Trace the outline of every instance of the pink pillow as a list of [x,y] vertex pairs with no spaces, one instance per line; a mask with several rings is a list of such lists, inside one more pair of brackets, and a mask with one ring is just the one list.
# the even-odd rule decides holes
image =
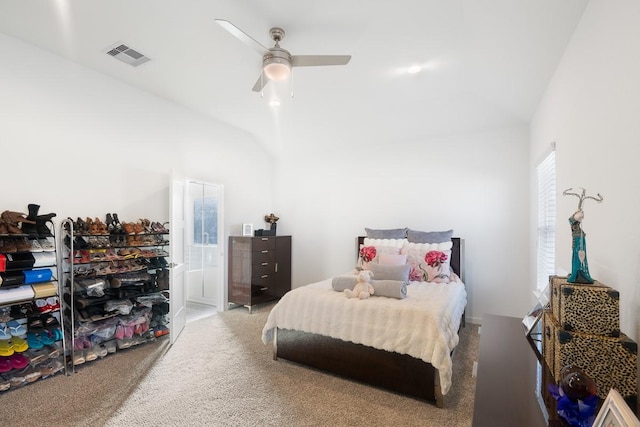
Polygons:
[[407,262],[407,255],[399,254],[385,253],[381,253],[378,257],[378,263],[382,265],[405,265]]

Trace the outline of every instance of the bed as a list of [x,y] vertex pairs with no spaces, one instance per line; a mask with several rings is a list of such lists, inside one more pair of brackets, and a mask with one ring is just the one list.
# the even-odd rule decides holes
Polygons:
[[[273,343],[273,359],[281,358],[415,398],[433,402],[439,407],[444,407],[444,397],[451,387],[452,355],[458,341],[458,330],[465,323],[466,292],[463,267],[463,239],[452,237],[450,268],[458,276],[450,284],[411,281],[406,288],[406,298],[400,299],[373,296],[367,300],[347,299],[343,293],[332,290],[332,278],[296,288],[289,292],[272,308],[262,331],[262,339],[265,344]],[[365,237],[357,237],[358,252],[365,241]]]

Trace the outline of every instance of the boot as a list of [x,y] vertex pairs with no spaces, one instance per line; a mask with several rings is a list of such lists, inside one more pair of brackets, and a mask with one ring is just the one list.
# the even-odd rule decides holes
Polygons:
[[37,229],[36,220],[40,206],[36,204],[28,204],[28,212],[27,219],[34,222],[32,223],[23,223],[21,228],[23,233],[31,235],[37,235]]
[[26,214],[18,212],[10,211],[6,210],[0,214],[0,217],[4,222],[9,234],[23,234],[23,230],[17,226],[21,223],[36,223],[30,220],[25,217]]
[[[51,230],[47,224],[49,221],[53,226],[52,218],[56,216],[56,213],[48,213],[50,214],[36,216],[35,222],[36,224],[36,230],[37,234],[40,238],[51,237],[53,236]],[[24,228],[24,222],[23,225]]]

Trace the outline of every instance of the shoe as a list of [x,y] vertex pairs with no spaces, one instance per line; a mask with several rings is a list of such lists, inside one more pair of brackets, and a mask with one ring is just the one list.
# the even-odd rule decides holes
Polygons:
[[27,332],[26,326],[27,318],[21,318],[19,319],[15,319],[10,321],[6,324],[9,328],[11,335],[14,337],[24,336]]
[[27,343],[30,348],[38,350],[43,348],[44,347],[44,343],[41,339],[41,335],[33,332],[29,332],[27,335]]
[[21,374],[25,376],[26,382],[30,383],[34,382],[42,376],[41,370],[32,366],[31,366],[27,368],[26,368]]
[[8,372],[13,369],[13,368],[10,362],[10,357],[0,356],[0,373]]
[[25,237],[20,237],[22,238],[16,238],[15,240],[17,251],[18,252],[30,252],[32,247],[29,240]]
[[44,362],[48,360],[49,358],[48,350],[45,348],[40,349],[36,349],[30,348],[23,354],[28,357],[32,366],[35,366]]
[[58,360],[52,360],[40,366],[40,368],[43,377],[44,377],[55,374],[65,368],[62,362]]
[[44,328],[44,324],[42,318],[39,316],[33,316],[28,318],[27,324],[28,332],[31,333],[36,333],[41,332]]
[[37,235],[36,217],[38,216],[38,211],[40,206],[36,204],[28,204],[28,214],[26,218],[33,222],[29,223],[26,222],[22,224],[21,228],[23,233],[31,235]]
[[23,369],[28,365],[29,361],[27,357],[26,357],[22,354],[15,354],[10,357],[10,362],[14,369],[18,369],[19,370]]
[[13,345],[12,341],[8,340],[0,340],[0,356],[12,356],[14,353]]
[[158,337],[166,335],[169,333],[169,329],[165,326],[158,326],[155,331],[155,337]]
[[7,323],[0,323],[0,340],[7,340],[11,338],[12,337],[9,327],[5,324]]
[[6,238],[4,239],[3,240],[3,252],[6,253],[13,253],[17,252],[17,248],[16,243],[14,238]]
[[37,234],[40,238],[53,237],[53,234],[47,223],[51,223],[53,227],[52,218],[56,216],[55,212],[44,215],[40,215],[36,217],[36,222]]
[[31,239],[28,241],[30,245],[30,252],[43,252],[44,250],[40,243],[38,239]]
[[85,361],[84,351],[77,351],[73,358],[73,364],[76,365],[83,364]]
[[45,349],[48,353],[48,359],[52,359],[56,358],[62,354],[62,346],[60,342],[56,342],[52,344],[45,347]]
[[57,318],[54,316],[50,314],[42,314],[40,317],[43,327],[49,330],[54,330],[52,329],[57,328],[61,325],[60,324]]
[[88,230],[87,224],[79,217],[77,217],[77,219],[74,223],[74,234],[86,234]]
[[46,238],[41,238],[37,240],[39,241],[40,246],[44,252],[54,252],[55,250],[54,244],[48,239]]
[[22,223],[35,224],[35,221],[26,218],[26,214],[19,212],[9,211],[7,210],[1,213],[0,216],[8,225],[12,225],[16,227]]

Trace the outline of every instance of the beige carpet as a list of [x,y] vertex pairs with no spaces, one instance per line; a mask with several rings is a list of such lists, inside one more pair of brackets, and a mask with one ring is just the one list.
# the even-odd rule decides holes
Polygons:
[[264,346],[260,339],[262,329],[271,306],[256,307],[251,315],[244,309],[236,309],[189,324],[178,341],[154,367],[124,404],[105,425],[110,426],[171,426],[176,425],[199,426],[330,426],[471,426],[475,380],[471,375],[473,362],[476,358],[478,343],[477,327],[469,325],[461,332],[461,343],[454,357],[453,387],[446,399],[445,408],[440,409],[431,404],[360,384],[281,360],[272,360],[271,346]]
[[100,426],[121,405],[140,382],[159,357],[167,351],[169,340],[164,338],[123,350],[99,360],[77,366],[76,373],[66,376],[58,374],[52,377],[0,393],[0,425],[21,427],[38,426]]
[[471,425],[475,380],[471,376],[473,361],[477,359],[478,342],[477,327],[471,324],[462,329],[460,344],[454,356],[453,385],[445,401],[445,408],[439,409],[435,405],[360,384],[281,360],[273,361],[271,347],[263,345],[259,337],[271,305],[254,308],[252,315],[243,307],[190,323],[176,343],[166,352],[167,340],[146,344],[111,355],[102,360],[80,366],[77,373],[67,377],[58,376],[0,394],[0,421],[7,426],[236,426],[410,426],[467,427]]

